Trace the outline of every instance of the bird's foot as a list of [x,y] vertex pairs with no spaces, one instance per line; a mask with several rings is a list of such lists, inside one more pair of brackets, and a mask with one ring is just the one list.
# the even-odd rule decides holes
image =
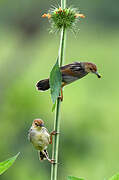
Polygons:
[[62,101],[63,101],[63,91],[61,87],[61,94],[58,98]]
[[49,134],[52,135],[56,135],[60,133],[54,130]]
[[54,159],[50,159],[49,162],[52,164],[56,164],[55,160]]
[[59,96],[58,99],[61,99],[59,100],[63,101],[63,96]]
[[55,135],[59,134],[59,132],[56,132],[55,130],[51,132],[50,135],[50,140],[49,144],[52,144],[52,136]]

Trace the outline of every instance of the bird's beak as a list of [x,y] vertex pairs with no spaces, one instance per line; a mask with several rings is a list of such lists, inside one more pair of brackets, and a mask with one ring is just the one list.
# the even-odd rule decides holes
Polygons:
[[40,124],[40,127],[44,127],[44,124]]
[[101,78],[101,75],[97,72],[94,73],[96,74],[98,78]]

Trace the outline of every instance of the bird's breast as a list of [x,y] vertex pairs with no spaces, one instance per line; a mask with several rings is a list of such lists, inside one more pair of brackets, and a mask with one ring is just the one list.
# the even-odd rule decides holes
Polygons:
[[30,136],[30,140],[32,144],[33,144],[36,149],[41,150],[47,148],[48,145],[50,140],[50,136],[47,132],[39,131],[32,129],[31,128]]

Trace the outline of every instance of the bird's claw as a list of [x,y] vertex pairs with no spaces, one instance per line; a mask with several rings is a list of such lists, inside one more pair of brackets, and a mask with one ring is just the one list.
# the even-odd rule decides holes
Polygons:
[[56,135],[60,133],[58,132],[54,130],[54,131],[51,132],[51,135]]
[[53,159],[51,159],[50,162],[52,164],[56,164],[55,160]]
[[63,97],[62,96],[58,96],[58,100],[59,98],[62,102],[63,101]]

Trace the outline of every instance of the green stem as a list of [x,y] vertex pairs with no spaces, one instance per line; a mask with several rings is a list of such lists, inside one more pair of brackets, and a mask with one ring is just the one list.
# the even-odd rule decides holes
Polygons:
[[65,44],[65,33],[66,29],[64,27],[61,32],[60,46],[59,51],[59,65],[62,66],[64,62],[64,58]]
[[61,7],[62,9],[66,8],[66,0],[61,0]]
[[[51,165],[51,180],[57,180],[58,163],[58,159],[59,145],[59,134],[58,134],[54,137],[53,146],[52,155],[52,159],[54,159],[56,163]],[[60,43],[59,52],[59,65],[62,66],[64,62],[64,58],[65,44],[65,28],[66,27],[62,28],[61,33]],[[54,129],[56,132],[60,132],[60,110],[61,100],[59,99],[57,99],[56,113],[55,116],[54,125]],[[66,0],[61,0],[61,8],[65,8],[66,6]]]

